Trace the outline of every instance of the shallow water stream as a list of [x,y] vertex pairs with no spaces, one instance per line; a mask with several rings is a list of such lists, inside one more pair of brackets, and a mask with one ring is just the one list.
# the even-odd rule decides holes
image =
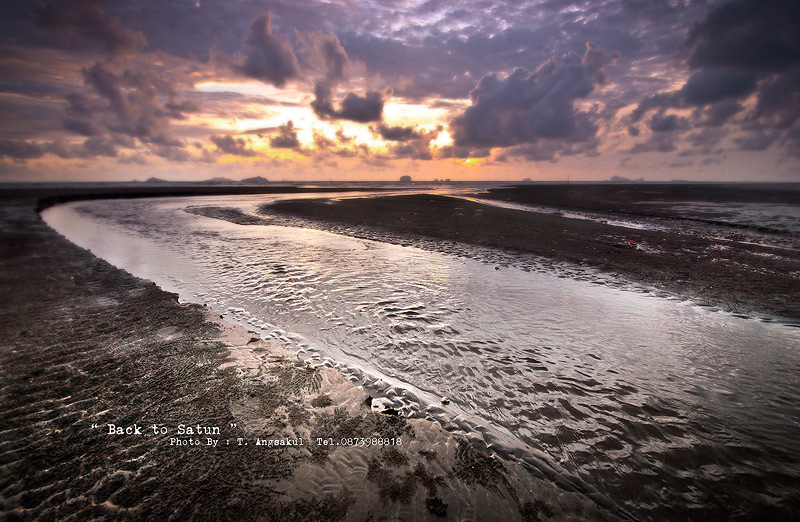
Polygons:
[[[550,477],[556,477],[638,519],[793,519],[800,508],[800,329],[780,324],[740,318],[677,301],[573,279],[558,269],[525,270],[452,255],[287,226],[238,225],[185,212],[188,206],[207,205],[251,209],[280,195],[80,202],[51,208],[43,213],[47,223],[72,241],[121,268],[180,294],[182,300],[203,303],[265,336],[291,343],[306,360],[337,365],[372,390],[382,389],[405,414],[433,418]],[[438,400],[446,395],[452,402],[444,407]]]

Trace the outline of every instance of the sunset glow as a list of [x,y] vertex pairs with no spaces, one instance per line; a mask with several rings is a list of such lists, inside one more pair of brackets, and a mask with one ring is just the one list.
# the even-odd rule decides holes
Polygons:
[[[799,85],[795,3],[775,1],[764,4],[750,0],[666,3],[635,8],[617,0],[594,3],[526,1],[515,5],[471,6],[416,2],[271,2],[268,7],[248,2],[167,2],[145,8],[134,2],[12,2],[2,7],[0,181],[174,179],[241,178],[256,174],[283,180],[312,181],[332,178],[394,180],[407,173],[419,180],[446,178],[457,180],[557,179],[604,180],[614,176],[651,179],[800,181]],[[732,22],[726,13],[733,9],[751,13]],[[731,34],[746,36],[730,43]]]

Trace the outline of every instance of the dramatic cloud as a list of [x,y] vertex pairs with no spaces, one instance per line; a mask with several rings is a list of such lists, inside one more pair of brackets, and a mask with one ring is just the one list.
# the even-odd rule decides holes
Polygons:
[[105,52],[112,54],[118,54],[131,51],[144,47],[147,42],[145,37],[142,33],[123,27],[119,18],[107,15],[103,9],[104,2],[100,0],[57,0],[35,4],[32,8],[38,27],[51,33],[62,42],[69,43],[77,39],[90,43],[96,42],[100,44]]
[[450,132],[457,146],[504,147],[527,143],[533,143],[541,139],[580,141],[592,138],[597,131],[588,114],[573,107],[576,100],[587,97],[599,85],[604,85],[607,81],[602,69],[619,58],[618,52],[607,56],[593,43],[589,42],[583,59],[572,53],[552,58],[532,72],[519,67],[503,80],[496,74],[484,75],[470,94],[472,105],[450,122]]
[[474,158],[484,158],[489,156],[491,152],[490,149],[475,149],[468,147],[448,146],[440,147],[436,152],[436,157],[440,159],[453,158],[461,159]]
[[242,138],[235,138],[229,135],[212,135],[210,139],[220,152],[233,155],[247,157],[255,156],[256,152],[248,147],[247,141]]
[[653,115],[648,124],[651,131],[656,132],[671,132],[688,126],[688,122],[685,118],[681,118],[673,114],[667,115],[660,112]]
[[786,129],[795,125],[800,117],[800,60],[797,66],[779,74],[772,75],[761,82],[758,97],[758,102],[754,116],[764,124],[779,129]]
[[[687,130],[691,127],[706,127],[737,126],[741,134],[732,141],[739,150],[762,151],[778,141],[791,149],[797,145],[788,129],[796,127],[800,115],[800,3],[788,0],[734,0],[712,9],[704,19],[692,27],[681,47],[680,55],[692,73],[681,89],[654,94],[643,98],[629,118],[635,123],[650,111],[655,111],[648,124],[653,132]],[[667,109],[692,109],[689,119],[665,113]],[[650,148],[646,142],[637,148]],[[745,103],[754,96],[756,103]]]
[[36,143],[33,143],[22,140],[4,140],[0,140],[0,155],[14,159],[30,159],[42,157],[47,151],[46,147]]
[[370,128],[373,132],[378,135],[383,139],[389,141],[397,141],[402,142],[416,140],[430,140],[435,138],[437,134],[441,131],[441,126],[432,132],[414,127],[398,126],[388,126],[381,123],[375,128]]
[[63,124],[66,130],[88,137],[86,148],[100,155],[113,156],[112,148],[116,145],[136,147],[135,138],[144,143],[160,147],[183,147],[182,143],[171,132],[170,119],[184,119],[184,112],[198,110],[197,103],[186,101],[177,101],[178,89],[184,86],[161,73],[141,67],[135,70],[129,69],[117,74],[103,64],[97,63],[83,71],[85,84],[92,89],[92,94],[72,93],[65,98],[67,102]]
[[298,139],[296,129],[295,131],[293,123],[290,119],[285,125],[280,125],[278,129],[279,134],[270,138],[270,144],[272,148],[285,148],[294,149],[299,148],[301,144]]
[[730,67],[753,71],[778,72],[797,66],[800,61],[800,34],[797,29],[800,25],[800,4],[793,0],[735,0],[713,9],[703,21],[692,28],[683,47],[691,69],[701,69],[711,67]]
[[242,50],[238,57],[240,62],[234,66],[237,70],[249,77],[273,84],[278,87],[284,86],[287,81],[300,76],[300,69],[297,58],[291,45],[283,36],[272,33],[272,15],[269,13],[254,20],[251,25]]
[[[287,178],[317,175],[338,160],[337,169],[365,179],[382,169],[391,180],[413,160],[420,179],[445,176],[459,177],[458,169],[481,164],[488,168],[461,171],[463,176],[485,175],[508,180],[531,162],[562,162],[535,170],[541,177],[565,168],[607,180],[613,173],[596,174],[601,166],[647,169],[650,177],[684,168],[688,178],[700,174],[709,159],[720,163],[719,173],[736,171],[741,178],[751,168],[784,179],[796,177],[800,143],[800,4],[795,0],[675,0],[656,2],[621,0],[521,0],[513,2],[446,1],[434,0],[399,6],[398,2],[331,2],[316,0],[275,0],[267,3],[178,0],[170,2],[112,2],[108,0],[19,0],[0,2],[0,168],[28,176],[32,165],[59,164],[52,172],[98,173],[129,178],[132,168],[104,169],[109,163],[144,164],[159,178],[167,168],[189,177],[210,177],[205,164],[233,154],[214,167],[234,174],[251,167],[257,143]],[[300,144],[296,124],[314,133],[309,143]],[[625,163],[614,155],[648,153]],[[489,158],[486,162],[441,161],[478,158]],[[589,169],[586,157],[601,155]],[[165,165],[165,160],[183,162],[184,166]]]
[[324,70],[324,77],[316,82],[314,88],[314,99],[311,103],[312,110],[322,120],[346,120],[362,123],[367,123],[382,120],[385,99],[392,95],[391,89],[386,89],[382,92],[376,91],[367,91],[363,97],[351,92],[347,93],[339,104],[339,108],[335,108],[333,97],[336,86],[347,78],[351,67],[351,63],[344,49],[335,35],[326,35],[319,32],[308,36],[304,43],[304,47],[311,61]]
[[679,92],[680,96],[685,100],[688,105],[703,105],[716,102],[728,98],[739,98],[747,96],[756,90],[756,75],[750,72],[733,69],[712,68],[699,71],[693,74]]
[[367,123],[381,120],[385,103],[385,95],[392,90],[382,92],[370,91],[363,96],[352,93],[348,93],[342,101],[338,109],[334,108],[332,97],[332,88],[324,82],[319,82],[314,91],[315,97],[311,105],[314,112],[322,120],[336,119],[347,120],[362,123]]
[[307,60],[315,69],[324,73],[324,80],[332,85],[348,78],[351,68],[351,63],[349,58],[336,35],[327,34],[317,31],[310,34],[301,36],[300,45]]

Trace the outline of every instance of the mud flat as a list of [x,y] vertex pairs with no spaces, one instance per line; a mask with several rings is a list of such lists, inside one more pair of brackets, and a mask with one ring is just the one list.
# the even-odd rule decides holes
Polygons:
[[[604,273],[738,314],[787,319],[795,323],[800,317],[800,240],[794,236],[794,243],[785,248],[749,242],[734,234],[724,237],[684,232],[679,225],[666,230],[635,229],[582,219],[575,219],[554,213],[543,213],[495,207],[452,197],[416,194],[358,199],[286,201],[263,207],[262,212],[289,214],[309,219],[317,227],[347,233],[348,227],[361,227],[360,234],[366,229],[383,235],[383,240],[404,242],[408,238],[428,238],[507,251],[533,254],[548,260],[598,270]],[[621,190],[617,187],[585,187],[581,195],[571,195],[563,186],[545,187],[545,196],[533,197],[527,188],[492,191],[495,197],[510,201],[575,207],[607,212],[612,208],[632,206],[633,196],[627,196],[627,203],[611,202],[612,196]],[[779,203],[787,203],[778,191],[774,195]],[[585,203],[582,208],[575,202],[579,199]],[[648,209],[659,206],[650,201]],[[707,190],[703,193],[712,198],[712,192]],[[745,192],[739,191],[737,195],[746,198]],[[691,194],[680,193],[681,199]]]
[[241,327],[224,323],[202,306],[177,303],[177,296],[116,268],[63,239],[37,218],[35,199],[7,199],[0,202],[0,298],[6,304],[0,311],[0,518],[7,520],[83,520],[103,517],[120,520],[206,519],[229,520],[607,520],[616,518],[581,494],[564,490],[523,470],[520,466],[479,452],[458,436],[445,432],[434,423],[373,412],[365,392],[332,368],[306,366],[281,345],[259,339]]

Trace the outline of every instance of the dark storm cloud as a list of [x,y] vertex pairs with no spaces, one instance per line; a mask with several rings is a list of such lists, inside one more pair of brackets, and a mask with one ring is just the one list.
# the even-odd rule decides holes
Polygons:
[[553,57],[533,72],[518,68],[503,80],[496,74],[489,74],[481,78],[477,85],[469,94],[473,104],[450,122],[450,132],[456,145],[482,147],[504,147],[535,142],[542,139],[583,141],[593,137],[596,129],[588,114],[579,112],[573,105],[576,100],[587,97],[597,86],[605,84],[604,66],[617,60],[618,54],[606,55],[594,44],[589,42],[583,59],[574,54]]
[[273,148],[282,148],[297,149],[301,145],[298,139],[296,130],[295,130],[292,119],[285,124],[279,126],[278,130],[279,134],[270,138],[270,146]]
[[384,101],[380,92],[369,92],[363,97],[348,92],[339,109],[334,108],[332,98],[334,89],[324,82],[320,82],[314,88],[314,99],[311,103],[311,107],[319,118],[323,120],[349,120],[362,123],[367,123],[373,121],[378,121],[382,118]]
[[680,95],[689,106],[703,105],[719,101],[728,98],[739,98],[747,96],[756,90],[756,75],[750,72],[733,69],[712,68],[699,71],[693,74],[679,92]]
[[368,91],[363,97],[351,92],[346,94],[338,109],[334,107],[333,97],[333,87],[325,81],[319,81],[315,87],[314,92],[315,97],[311,104],[313,111],[322,120],[347,120],[362,123],[381,121],[385,102],[385,93],[376,91]]
[[746,70],[770,72],[784,71],[800,63],[800,4],[794,0],[735,0],[713,9],[704,20],[692,28],[683,48],[691,68],[700,69],[711,67],[731,67]]
[[33,3],[31,8],[38,27],[53,35],[62,43],[72,43],[76,40],[99,44],[106,53],[113,54],[135,51],[146,46],[147,40],[143,33],[126,28],[118,17],[108,15],[104,9],[105,2],[101,0],[57,0],[53,1]]
[[[788,0],[735,0],[716,6],[698,23],[691,28],[680,50],[680,56],[688,66],[691,74],[685,84],[678,90],[662,92],[645,97],[631,115],[631,122],[639,121],[649,111],[656,111],[651,120],[651,130],[658,131],[671,123],[667,120],[678,116],[665,114],[666,109],[692,109],[689,125],[696,127],[737,127],[743,135],[734,139],[734,146],[741,150],[761,151],[778,142],[791,149],[797,143],[781,137],[781,133],[795,127],[800,115],[800,3]],[[757,102],[754,106],[743,103],[754,96]]]
[[436,138],[443,129],[440,125],[432,130],[428,130],[411,126],[389,126],[381,123],[375,127],[370,127],[371,132],[387,141],[394,142],[388,146],[388,156],[395,158],[405,158],[417,160],[431,160],[435,157],[439,159],[453,157],[452,153],[453,147],[442,148],[431,150],[431,140]]
[[285,85],[287,81],[300,76],[300,69],[296,55],[290,43],[285,37],[272,33],[272,15],[270,13],[254,19],[251,25],[242,50],[238,57],[240,61],[234,65],[235,69],[247,76],[256,79],[281,87]]
[[693,117],[699,126],[715,127],[719,127],[723,125],[734,116],[744,109],[742,104],[735,100],[724,100],[708,105],[707,107],[700,109],[693,114]]
[[795,68],[769,77],[761,82],[755,116],[764,123],[778,129],[786,129],[792,126],[797,122],[800,115],[800,63]]
[[[394,86],[396,95],[418,99],[433,97],[461,98],[474,86],[478,79],[489,71],[508,72],[517,66],[541,63],[553,55],[558,56],[581,48],[586,41],[596,41],[602,48],[618,50],[627,58],[616,70],[615,84],[635,60],[648,57],[648,63],[640,65],[637,73],[649,78],[648,72],[665,66],[674,54],[687,26],[707,9],[706,2],[633,2],[626,0],[608,0],[593,2],[571,0],[563,2],[517,2],[441,4],[431,5],[420,11],[422,18],[414,17],[415,23],[381,32],[362,31],[343,25],[338,33],[352,58],[364,62],[370,71],[378,72]],[[456,20],[451,16],[457,13],[463,18]]]
[[436,152],[436,157],[440,159],[447,158],[465,159],[470,158],[484,158],[489,156],[492,150],[488,149],[476,149],[469,147],[462,147],[447,145],[439,148]]
[[0,156],[8,157],[17,160],[40,158],[47,152],[46,147],[40,144],[29,142],[22,140],[8,140],[4,139],[0,141]]
[[212,135],[210,138],[211,141],[217,148],[222,153],[246,157],[256,156],[256,152],[248,147],[248,142],[242,138],[235,138],[229,135]]
[[[704,125],[721,125],[742,108],[736,100],[746,98],[757,89],[756,75],[750,72],[726,68],[713,68],[694,72],[680,90],[654,94],[643,99],[631,115],[631,120],[635,123],[651,110],[658,110],[653,119],[665,121],[668,117],[676,121],[676,115],[664,115],[664,110],[670,108],[695,108],[694,123]],[[659,130],[651,125],[653,131]]]
[[434,139],[441,129],[440,128],[432,132],[412,126],[388,126],[382,123],[375,127],[371,127],[372,132],[378,135],[383,139],[389,141],[397,141],[402,142],[414,140],[419,140],[423,139],[428,140]]
[[441,147],[437,150],[437,157],[441,159],[446,158],[466,159],[471,156],[472,150],[470,147],[461,147],[449,145]]
[[662,113],[657,113],[653,115],[648,123],[650,130],[654,132],[669,132],[688,127],[688,119],[679,117],[677,115],[671,114],[667,115]]
[[324,77],[316,81],[314,88],[314,98],[310,104],[317,117],[324,120],[346,120],[362,123],[378,121],[382,119],[385,101],[391,94],[391,89],[380,91],[367,91],[364,97],[349,91],[339,103],[339,108],[335,108],[334,91],[337,85],[347,79],[352,65],[344,49],[335,35],[327,35],[319,33],[315,33],[308,36],[304,43],[305,52],[313,63],[324,70]]
[[155,153],[164,157],[179,157],[177,153],[165,154],[162,150],[170,148],[182,148],[183,144],[172,134],[170,120],[183,119],[185,112],[194,112],[200,109],[195,102],[177,100],[186,83],[181,79],[171,78],[164,73],[143,66],[118,72],[112,71],[107,64],[97,63],[83,71],[85,84],[92,90],[88,93],[72,93],[67,96],[63,125],[65,130],[87,137],[84,147],[88,153],[101,156],[112,156],[116,154],[115,146],[137,148],[137,140],[142,143],[149,144],[158,149]]
[[[181,107],[197,110],[193,104],[186,106],[173,100],[178,94],[175,84],[163,74],[141,68],[134,70],[128,69],[121,73],[115,73],[102,64],[98,63],[84,70],[85,85],[91,87],[98,96],[88,96],[78,93],[67,96],[67,102],[65,126],[73,130],[83,130],[82,134],[92,136],[105,132],[117,133],[150,141],[169,142],[169,119],[174,118],[182,118]],[[172,101],[161,102],[162,97]]]
[[[604,132],[626,131],[640,142],[631,151],[715,152],[731,147],[753,150],[800,149],[798,122],[800,118],[800,2],[785,0],[691,0],[650,2],[635,0],[528,0],[501,2],[432,0],[414,5],[386,1],[322,2],[316,0],[226,1],[115,2],[98,0],[18,0],[0,4],[0,113],[0,139],[20,140],[5,145],[4,157],[23,160],[50,155],[80,158],[115,154],[123,160],[136,151],[180,161],[199,159],[185,150],[187,137],[206,142],[211,131],[202,126],[174,125],[198,110],[224,118],[273,119],[283,102],[230,93],[185,93],[191,83],[171,77],[176,70],[196,82],[233,80],[244,75],[279,87],[309,85],[313,109],[320,119],[375,123],[375,133],[391,143],[398,156],[423,158],[428,147],[419,128],[385,126],[382,115],[389,96],[421,102],[433,107],[481,90],[482,99],[460,113],[453,107],[449,115],[455,147],[434,149],[433,156],[465,157],[495,147],[506,147],[507,158],[542,160],[578,153],[594,154]],[[671,87],[675,74],[664,74],[679,48],[687,80],[682,87]],[[722,141],[711,146],[692,143],[690,136],[708,129],[725,131]],[[599,49],[620,50],[624,57],[613,70],[613,82],[605,75],[608,56]],[[598,42],[582,57],[547,59],[580,49],[586,41]],[[629,118],[615,115],[620,102],[641,101]],[[81,144],[59,140],[59,133],[81,137]],[[591,109],[586,100],[599,103]]]
[[[695,13],[704,8],[702,1],[675,7],[666,2],[632,2],[625,0],[542,2],[436,4],[412,12],[389,4],[317,2],[309,0],[273,1],[268,4],[276,30],[270,35],[265,23],[249,29],[252,20],[260,16],[263,23],[264,3],[250,0],[235,3],[218,0],[175,0],[170,2],[145,2],[134,7],[122,2],[86,2],[92,8],[74,11],[90,11],[108,27],[146,36],[148,50],[165,52],[188,59],[197,58],[204,62],[216,52],[229,57],[238,51],[252,58],[252,72],[264,70],[259,50],[265,48],[287,57],[291,49],[272,41],[278,32],[289,34],[336,33],[352,59],[363,62],[371,73],[378,74],[394,87],[397,95],[423,98],[436,95],[454,98],[462,98],[487,71],[510,71],[515,65],[540,63],[548,58],[577,48],[588,40],[596,41],[604,48],[617,49],[631,59],[657,52],[672,54],[678,35],[671,29],[697,17]],[[29,10],[0,7],[13,18]],[[241,49],[243,36],[249,32],[253,43],[250,49]],[[109,30],[100,30],[97,35],[109,34]],[[285,76],[277,73],[273,79]]]

